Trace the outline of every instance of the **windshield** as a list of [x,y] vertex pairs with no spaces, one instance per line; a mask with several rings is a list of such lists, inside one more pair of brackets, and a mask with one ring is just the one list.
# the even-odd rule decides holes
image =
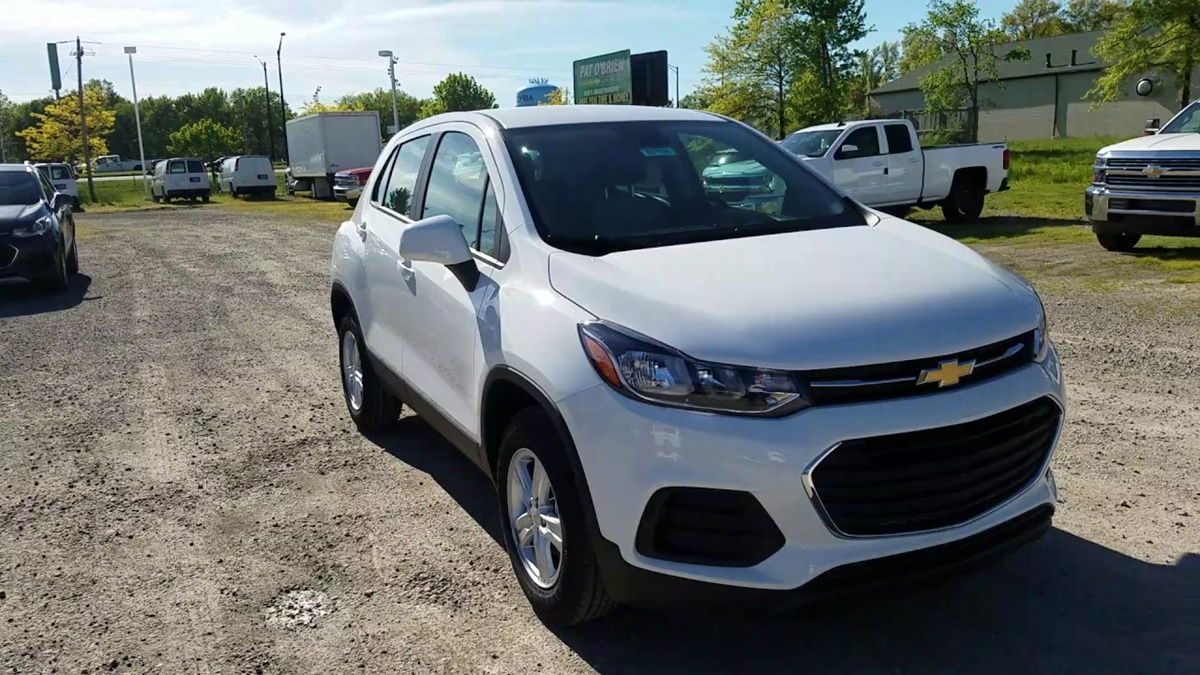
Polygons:
[[38,186],[37,179],[31,174],[25,171],[0,171],[0,205],[6,206],[17,205],[30,205],[38,203],[42,198],[41,191]]
[[820,157],[825,154],[842,131],[838,129],[829,130],[799,131],[792,134],[780,143],[782,147],[795,154],[808,157]]
[[1161,129],[1159,133],[1200,133],[1200,101],[1193,103],[1177,115],[1166,125]]
[[[616,251],[775,233],[865,224],[861,213],[848,200],[807,171],[778,147],[739,125],[727,122],[616,122],[522,128],[505,131],[506,143],[541,237],[552,246],[593,256]],[[736,162],[713,162],[718,154],[736,156]]]

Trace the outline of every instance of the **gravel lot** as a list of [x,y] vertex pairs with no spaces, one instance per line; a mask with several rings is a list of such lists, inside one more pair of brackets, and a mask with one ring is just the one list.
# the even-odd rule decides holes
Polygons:
[[[765,617],[655,613],[625,609],[597,624],[554,633],[535,620],[514,581],[500,542],[487,481],[415,416],[404,417],[393,431],[368,439],[356,434],[341,401],[326,283],[332,225],[209,208],[80,217],[82,275],[70,292],[47,299],[20,285],[0,285],[0,665],[7,672],[607,672],[786,671],[1196,672],[1200,651],[1200,285],[1133,284],[1102,292],[1051,283],[1044,293],[1072,396],[1069,423],[1054,464],[1062,496],[1055,531],[984,572],[913,593]],[[1020,248],[984,246],[999,261],[1024,267],[1103,264],[1112,257],[1095,246]]]

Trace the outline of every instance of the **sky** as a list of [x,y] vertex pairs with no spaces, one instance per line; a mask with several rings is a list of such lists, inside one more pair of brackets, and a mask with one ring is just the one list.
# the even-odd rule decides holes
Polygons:
[[[65,88],[73,87],[77,74],[72,55],[75,35],[84,39],[83,79],[108,79],[124,97],[132,99],[129,65],[122,47],[136,45],[135,66],[139,96],[178,95],[212,86],[228,89],[263,85],[263,70],[256,56],[267,61],[271,91],[279,89],[275,50],[282,31],[283,94],[295,109],[320,88],[320,101],[333,102],[340,94],[388,86],[387,61],[376,52],[390,48],[399,60],[395,70],[400,88],[418,97],[429,96],[435,83],[450,72],[472,74],[493,92],[501,105],[511,105],[530,77],[544,77],[561,86],[570,86],[572,60],[627,48],[634,52],[668,50],[670,62],[679,67],[681,95],[686,95],[703,79],[704,46],[727,27],[735,0],[295,0],[161,0],[137,2],[126,0],[0,0],[0,91],[16,102],[52,94],[45,43],[72,40],[58,47]],[[897,38],[901,27],[922,17],[926,5],[914,0],[866,0],[867,22],[875,30],[857,46],[866,47]],[[984,16],[999,18],[1016,0],[978,0]]]

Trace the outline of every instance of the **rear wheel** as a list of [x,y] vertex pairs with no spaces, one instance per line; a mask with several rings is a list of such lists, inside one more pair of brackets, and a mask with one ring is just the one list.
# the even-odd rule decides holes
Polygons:
[[1101,246],[1107,250],[1118,252],[1127,252],[1133,249],[1140,239],[1142,235],[1133,233],[1097,233],[1096,237]]
[[361,330],[355,318],[350,312],[341,319],[339,330],[340,364],[345,402],[352,419],[360,431],[366,432],[376,430],[394,423],[399,416],[401,403],[388,392],[372,368],[367,355]]
[[981,181],[973,176],[960,174],[955,176],[948,196],[942,204],[942,212],[947,221],[955,223],[967,222],[977,220],[983,211],[985,190]]
[[538,408],[528,408],[514,417],[501,442],[497,472],[499,506],[504,544],[520,586],[539,618],[551,625],[573,625],[596,619],[610,611],[615,605],[606,592],[595,555],[584,507],[559,437],[546,415]]
[[79,267],[77,245],[77,238],[73,241],[66,263],[66,270],[68,275],[74,275],[78,273]]
[[210,193],[205,192],[207,193],[202,194],[201,197],[200,197],[203,203],[209,203],[210,201]]

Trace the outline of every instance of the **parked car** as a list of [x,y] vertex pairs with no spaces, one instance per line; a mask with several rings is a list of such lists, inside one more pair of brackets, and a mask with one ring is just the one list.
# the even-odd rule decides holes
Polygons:
[[1091,184],[1085,191],[1085,211],[1100,245],[1111,251],[1127,251],[1132,249],[1143,235],[1200,237],[1200,99],[1186,107],[1153,134],[1136,138],[1102,148],[1096,156]]
[[118,155],[106,155],[92,159],[91,166],[95,173],[127,171],[140,171],[142,165],[141,161],[134,159],[123,159]]
[[[394,135],[375,166],[358,207],[336,233],[332,255],[331,314],[338,333],[342,383],[349,416],[364,432],[390,425],[406,403],[478,465],[496,485],[501,534],[520,586],[542,620],[570,625],[599,616],[618,602],[788,602],[963,565],[1031,540],[1048,529],[1057,494],[1049,463],[1063,420],[1065,390],[1039,298],[1028,283],[946,236],[856,204],[779,145],[745,125],[697,110],[591,105],[499,109],[432,116]],[[767,207],[701,190],[701,174],[714,148],[760,164],[779,183],[780,201]],[[463,173],[461,159],[476,154],[483,160],[478,174]]]
[[202,160],[195,158],[172,158],[161,162],[155,167],[155,171],[151,184],[151,195],[154,200],[168,203],[173,199],[187,198],[193,201],[198,198],[207,203],[210,199],[211,191],[210,182]]
[[819,125],[800,130],[787,137],[780,145],[803,159],[810,168],[833,182],[853,198],[866,205],[896,211],[913,207],[930,208],[939,205],[948,222],[976,221],[982,212],[985,195],[1008,189],[1007,176],[1011,154],[1004,143],[991,143],[921,147],[915,128],[906,120],[865,120],[855,122]]
[[41,171],[29,164],[0,164],[0,279],[23,278],[40,284],[51,290],[62,290],[68,286],[70,276],[78,272],[78,251],[70,196],[57,190]]
[[235,197],[242,195],[274,195],[277,187],[274,169],[268,157],[259,155],[228,156],[222,161],[217,182],[218,191],[224,191]]
[[78,191],[78,186],[76,176],[71,166],[64,163],[40,163],[35,166],[52,184],[56,191],[66,194],[70,197],[74,209],[78,209],[80,205]]
[[333,193],[335,200],[348,202],[352,206],[356,206],[361,195],[363,187],[366,183],[372,171],[372,166],[346,170],[337,172],[334,176],[334,182]]

